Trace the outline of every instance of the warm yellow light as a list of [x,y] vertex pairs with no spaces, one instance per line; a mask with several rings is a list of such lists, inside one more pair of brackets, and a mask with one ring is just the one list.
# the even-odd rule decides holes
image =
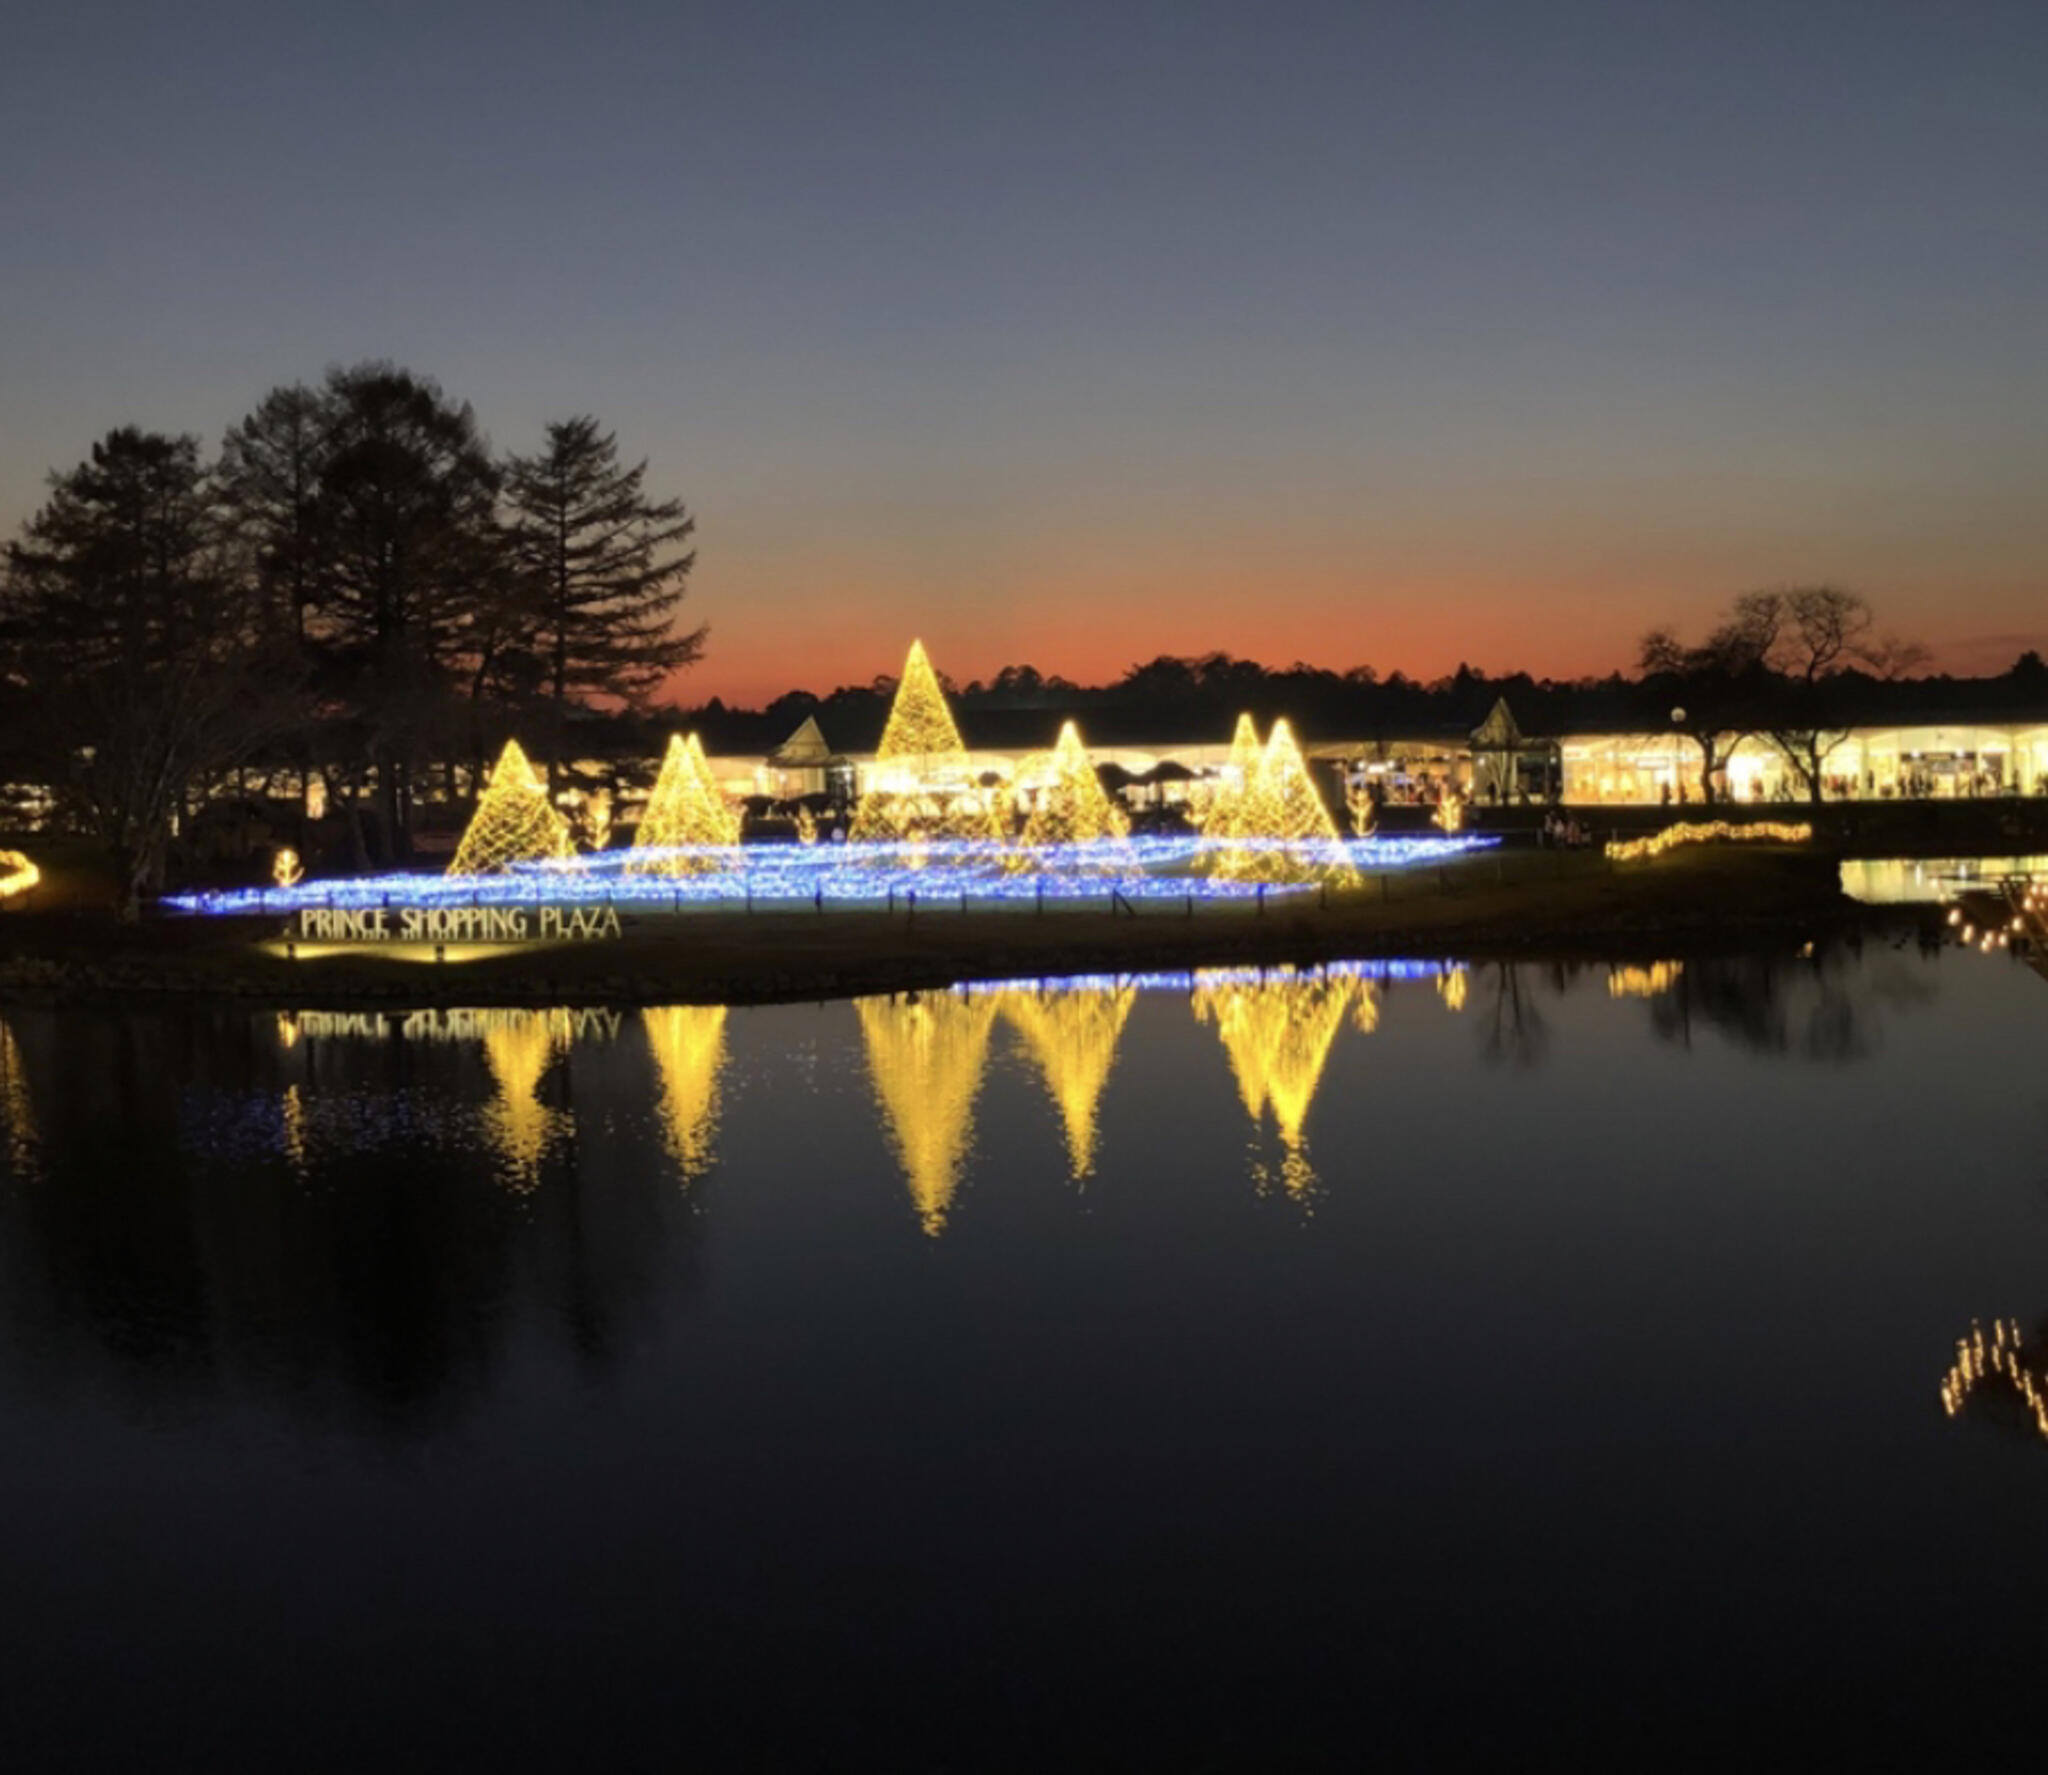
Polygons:
[[1720,841],[1765,841],[1799,845],[1811,841],[1813,828],[1806,823],[1738,822],[1677,823],[1654,835],[1642,839],[1610,842],[1605,846],[1605,856],[1618,862],[1652,858],[1680,845]]
[[819,830],[816,819],[807,807],[800,807],[795,818],[795,832],[798,842],[803,845],[815,845],[819,838]]
[[1469,990],[1469,977],[1466,970],[1461,967],[1437,975],[1435,983],[1438,994],[1446,1009],[1453,1014],[1461,1012],[1468,1002]]
[[935,672],[920,641],[913,641],[881,740],[867,791],[861,797],[848,835],[854,842],[926,839],[1002,840],[1006,834],[994,801],[973,780],[970,761]]
[[1432,818],[1433,824],[1446,833],[1457,833],[1463,829],[1465,822],[1465,804],[1455,791],[1446,790]]
[[501,873],[517,862],[566,859],[575,853],[567,822],[549,802],[544,785],[515,739],[507,741],[448,869],[451,875]]
[[1055,747],[1044,763],[1045,784],[1021,835],[1026,846],[1098,843],[1105,846],[1101,860],[1107,868],[1119,863],[1120,841],[1129,835],[1129,820],[1104,789],[1072,720],[1063,723]]
[[1065,1131],[1072,1179],[1079,1181],[1093,1174],[1099,1101],[1114,1064],[1118,1042],[1136,995],[1135,987],[1125,985],[1096,991],[1046,991],[1025,987],[1008,988],[995,995],[1003,1015],[1017,1032],[1040,1071],[1047,1091],[1060,1111]]
[[719,1083],[725,1057],[725,1006],[676,1006],[642,1009],[643,1024],[662,1084],[662,1108],[669,1146],[685,1183],[705,1173],[712,1163],[720,1103]]
[[507,1183],[523,1194],[538,1183],[539,1165],[554,1131],[557,1116],[538,1101],[538,1086],[558,1048],[556,1019],[547,1011],[509,1010],[493,1014],[484,1022],[483,1041],[487,1062],[498,1086],[498,1098],[487,1108],[484,1127],[503,1164]]
[[972,1111],[985,1063],[995,1005],[992,995],[943,992],[907,998],[874,997],[855,1001],[872,1080],[888,1133],[925,1232],[935,1237],[943,1230],[973,1135]]
[[1290,1194],[1304,1195],[1314,1188],[1316,1176],[1308,1161],[1304,1127],[1330,1051],[1353,995],[1353,980],[1301,974],[1283,968],[1255,981],[1246,981],[1227,971],[1197,972],[1192,1004],[1198,1020],[1215,1024],[1230,1061],[1246,1112],[1257,1122],[1270,1110],[1285,1152],[1281,1180]]
[[1959,1415],[1972,1392],[1991,1378],[2001,1380],[2017,1395],[2030,1414],[2036,1432],[2048,1440],[2048,1390],[2035,1370],[2035,1360],[2025,1351],[2019,1325],[1999,1319],[1988,1338],[1980,1324],[1973,1324],[1969,1336],[1957,1343],[1957,1357],[1942,1381],[1940,1392],[1945,1413],[1952,1418]]
[[[1311,847],[1335,847],[1340,841],[1334,822],[1316,790],[1287,720],[1277,719],[1261,749],[1249,716],[1240,716],[1223,784],[1201,827],[1204,837],[1226,842],[1203,853],[1209,872],[1225,878],[1279,882],[1326,880],[1351,885],[1359,878],[1350,864],[1304,853]],[[1247,841],[1284,848],[1248,848]]]
[[15,897],[33,888],[41,880],[39,868],[21,852],[9,850],[0,850],[0,900]]
[[299,854],[293,849],[287,847],[278,849],[273,861],[273,881],[278,887],[287,888],[295,885],[303,879],[304,871]]
[[675,847],[728,846],[740,841],[740,816],[720,791],[696,733],[672,736],[637,830],[635,844],[624,866],[628,873],[677,876],[708,871],[718,866],[718,859],[701,855],[652,855]]
[[1619,999],[1648,999],[1670,991],[1683,973],[1684,962],[1676,960],[1659,960],[1646,967],[1622,964],[1610,965],[1607,980],[1609,997]]

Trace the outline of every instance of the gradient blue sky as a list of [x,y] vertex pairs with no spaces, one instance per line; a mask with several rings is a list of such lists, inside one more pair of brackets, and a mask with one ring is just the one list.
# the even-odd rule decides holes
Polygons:
[[498,443],[530,448],[547,418],[594,411],[701,519],[693,614],[712,623],[712,652],[681,690],[739,700],[893,672],[913,631],[962,680],[1014,659],[1092,679],[1157,652],[1209,649],[1434,675],[1459,661],[1569,675],[1627,663],[1650,622],[1702,623],[1735,591],[1825,578],[1857,587],[1955,669],[2002,668],[2022,645],[2048,646],[2048,4],[1200,5],[183,5],[71,2],[9,14],[0,77],[0,523],[11,528],[100,431],[126,421],[217,436],[269,386],[371,355],[397,358],[470,400]]

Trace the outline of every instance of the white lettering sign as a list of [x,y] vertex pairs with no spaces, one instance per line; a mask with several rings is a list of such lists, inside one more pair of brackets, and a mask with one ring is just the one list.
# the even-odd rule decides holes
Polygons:
[[489,906],[373,909],[301,908],[292,937],[307,942],[376,944],[385,942],[446,943],[496,943],[590,941],[621,937],[623,928],[616,907],[607,905],[533,908]]

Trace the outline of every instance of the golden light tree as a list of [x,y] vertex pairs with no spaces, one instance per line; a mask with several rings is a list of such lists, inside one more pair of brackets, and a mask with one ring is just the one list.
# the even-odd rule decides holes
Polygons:
[[1025,987],[1008,988],[997,995],[1003,1016],[1012,1025],[1041,1072],[1045,1087],[1061,1115],[1067,1142],[1071,1177],[1078,1182],[1093,1174],[1099,1100],[1114,1065],[1118,1043],[1137,993],[1133,985],[1091,990],[1044,990]]
[[1278,882],[1327,881],[1355,886],[1359,878],[1356,869],[1342,857],[1336,826],[1314,785],[1287,720],[1278,718],[1261,748],[1249,716],[1240,716],[1222,786],[1201,827],[1203,838],[1220,841],[1204,852],[1203,867],[1225,879]]
[[1226,843],[1241,837],[1259,772],[1263,751],[1250,713],[1241,713],[1237,720],[1226,762],[1198,827],[1202,838]]
[[[1063,723],[1054,748],[1044,763],[1045,785],[1023,828],[1022,842],[1024,846],[1092,844],[1103,846],[1099,862],[1107,868],[1129,860],[1122,842],[1129,836],[1130,820],[1104,788],[1073,721]],[[1029,867],[1029,860],[1019,857],[1015,866]]]
[[741,816],[720,791],[696,733],[672,736],[624,866],[627,873],[677,876],[705,872],[721,865],[721,859],[699,855],[658,855],[678,847],[729,846],[739,842]]
[[662,1108],[668,1144],[686,1184],[704,1173],[712,1165],[720,1105],[720,1080],[725,1058],[726,1008],[722,1006],[645,1007],[641,1015],[662,1086]]
[[891,1145],[901,1165],[924,1231],[934,1237],[943,1231],[972,1139],[972,1112],[986,1060],[995,1006],[993,995],[938,992],[903,1000],[876,996],[855,1001],[870,1072]]
[[558,1020],[548,1011],[512,1009],[494,1013],[484,1020],[482,1036],[487,1062],[498,1087],[498,1096],[485,1112],[486,1135],[499,1156],[507,1185],[522,1194],[537,1185],[540,1164],[557,1125],[557,1115],[538,1100],[538,1087],[561,1042]]
[[1300,1197],[1313,1189],[1317,1179],[1306,1154],[1305,1123],[1332,1046],[1352,1000],[1355,984],[1350,978],[1295,974],[1290,970],[1278,970],[1256,981],[1243,980],[1226,971],[1197,973],[1192,1005],[1198,1020],[1215,1024],[1228,1056],[1247,1115],[1262,1125],[1269,1110],[1283,1148],[1282,1183],[1289,1193]]
[[1956,1358],[1941,1383],[1941,1399],[1947,1417],[1958,1417],[1978,1391],[2004,1396],[2037,1434],[2048,1440],[2048,1350],[2025,1337],[2017,1321],[1995,1320],[1988,1336],[1980,1322],[1972,1325],[1969,1337],[1957,1341]]
[[[1263,751],[1253,793],[1249,823],[1259,837],[1278,840],[1295,849],[1286,855],[1293,879],[1357,879],[1348,862],[1328,861],[1340,842],[1333,818],[1314,784],[1288,721],[1276,719]],[[1307,853],[1323,847],[1331,847],[1322,858]]]
[[857,806],[848,836],[856,842],[926,838],[1000,841],[1006,834],[993,798],[973,782],[971,764],[938,678],[920,641],[913,640],[877,752],[869,786]]
[[508,740],[493,770],[447,872],[452,875],[503,873],[514,863],[568,858],[575,852],[567,820],[550,804],[545,786],[516,740]]

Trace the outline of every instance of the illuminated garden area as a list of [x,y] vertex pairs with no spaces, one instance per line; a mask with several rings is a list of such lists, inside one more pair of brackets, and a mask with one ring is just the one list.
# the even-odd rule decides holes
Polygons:
[[330,909],[603,905],[654,912],[721,906],[906,907],[935,902],[1045,905],[1228,902],[1360,888],[1372,874],[1444,862],[1498,842],[1462,831],[1395,837],[1337,830],[1287,720],[1277,720],[1262,740],[1250,716],[1240,717],[1226,763],[1193,808],[1192,830],[1142,835],[1107,791],[1074,721],[1065,722],[1052,749],[1024,757],[1009,783],[977,778],[935,671],[920,644],[913,643],[870,774],[844,829],[826,841],[808,819],[790,843],[741,843],[741,818],[694,734],[673,736],[629,846],[578,850],[567,820],[516,740],[505,744],[447,870],[288,880],[172,896],[164,904],[190,914],[265,914]]

